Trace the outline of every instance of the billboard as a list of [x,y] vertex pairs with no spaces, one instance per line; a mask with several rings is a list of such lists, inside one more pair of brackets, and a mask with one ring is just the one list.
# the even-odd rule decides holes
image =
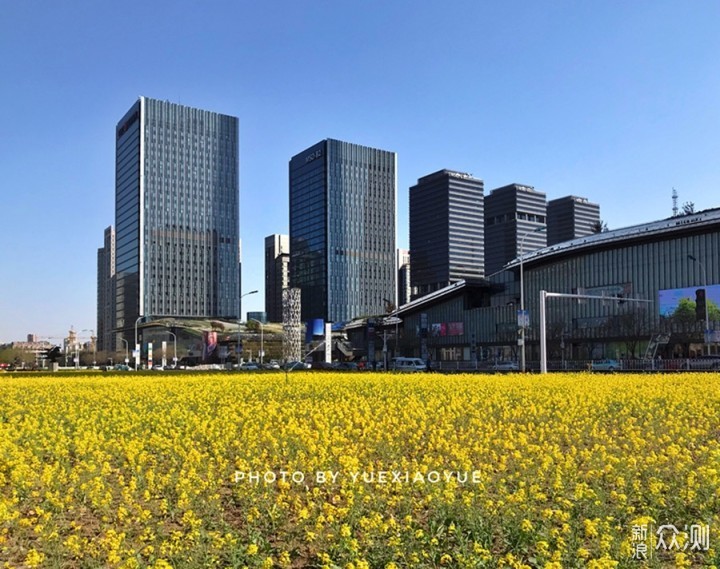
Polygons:
[[464,322],[444,322],[442,323],[433,323],[431,326],[431,336],[435,337],[454,336],[461,336],[464,332]]
[[324,336],[325,331],[324,327],[325,323],[322,318],[316,318],[309,320],[306,324],[306,343],[311,343],[314,338],[319,338]]
[[658,304],[660,316],[669,317],[674,316],[681,307],[689,305],[694,310],[698,303],[706,302],[709,309],[713,305],[716,307],[720,306],[720,285],[710,285],[708,286],[699,286],[662,290],[658,290]]

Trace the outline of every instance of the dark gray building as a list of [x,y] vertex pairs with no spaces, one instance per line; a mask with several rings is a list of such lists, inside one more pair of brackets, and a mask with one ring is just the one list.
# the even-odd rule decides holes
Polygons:
[[395,298],[396,208],[396,153],[330,139],[326,139],[294,156],[289,162],[291,286],[301,288],[303,321],[318,318],[335,322],[347,321],[358,316],[384,312],[385,299]]
[[531,186],[512,184],[491,191],[485,198],[485,274],[489,276],[498,272],[509,262],[523,254],[539,249],[546,246],[546,235],[545,231],[547,210],[546,194],[536,190]]
[[114,296],[115,274],[115,232],[111,225],[104,232],[104,246],[98,249],[97,256],[97,351],[113,351],[117,349],[115,339],[115,300]]
[[600,205],[591,202],[586,198],[574,196],[561,197],[547,202],[547,245],[553,245],[558,243],[593,234],[600,223]]
[[[602,358],[643,359],[654,343],[663,360],[664,369],[686,369],[687,363],[677,359],[720,352],[720,264],[717,253],[720,248],[720,208],[591,235],[543,248],[526,254],[524,262],[525,299],[530,315],[526,349],[531,368],[538,368],[540,330],[540,291],[600,297],[595,299],[549,298],[545,304],[548,357],[560,366],[563,361],[580,360],[583,364],[573,369],[587,369],[587,361]],[[477,359],[491,364],[497,359],[518,359],[516,301],[519,295],[519,260],[507,264],[507,269],[491,279],[491,284],[462,282],[412,302],[393,313],[402,320],[403,331],[400,348],[404,356],[423,354],[423,342],[436,365],[451,359],[450,369],[457,369],[456,362],[467,362],[469,366]],[[630,369],[639,364],[627,360],[623,365]],[[709,339],[703,334],[706,328],[712,331]]]
[[162,316],[235,319],[239,317],[238,118],[144,97],[140,97],[120,121],[116,129],[116,322],[127,340],[132,339],[135,322],[141,316]]
[[265,238],[265,310],[266,318],[271,322],[283,322],[282,291],[289,287],[289,266],[290,260],[289,235],[273,234]]
[[446,170],[442,170],[421,178],[409,191],[409,219],[410,249],[413,261],[411,267],[411,285],[414,297],[419,297],[463,279],[476,279],[484,276],[484,210],[483,181],[469,174]]

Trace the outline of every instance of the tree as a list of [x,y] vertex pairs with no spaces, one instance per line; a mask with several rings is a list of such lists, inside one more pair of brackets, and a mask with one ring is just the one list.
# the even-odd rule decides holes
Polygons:
[[640,341],[646,338],[651,334],[650,329],[649,316],[646,307],[634,305],[631,309],[616,317],[617,330],[625,346],[627,356],[631,358],[635,358],[638,345]]
[[695,204],[692,202],[685,202],[682,206],[682,208],[683,214],[688,215],[695,213]]
[[[699,319],[697,317],[696,302],[688,298],[681,298],[677,307],[670,317],[676,322],[691,323]],[[708,319],[712,322],[720,321],[720,307],[708,298],[707,301]],[[700,319],[704,321],[704,316]]]
[[36,356],[34,352],[27,350],[23,350],[15,348],[7,347],[4,349],[0,350],[0,363],[7,363],[19,367],[23,367],[33,365],[36,361]]
[[696,303],[692,300],[688,298],[681,298],[678,303],[678,305],[671,315],[671,319],[676,322],[687,323],[695,322],[696,318]]
[[601,220],[597,220],[591,227],[591,229],[592,233],[596,234],[606,232],[608,231],[608,228],[607,223]]

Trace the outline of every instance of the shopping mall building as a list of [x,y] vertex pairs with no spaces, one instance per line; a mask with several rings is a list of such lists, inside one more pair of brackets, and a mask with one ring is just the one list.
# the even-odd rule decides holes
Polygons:
[[[667,359],[692,357],[704,353],[717,353],[720,320],[720,209],[672,217],[664,220],[591,235],[533,251],[507,264],[499,274],[477,281],[461,281],[400,307],[393,315],[403,320],[396,354],[421,356],[435,362],[476,362],[518,359],[521,323],[525,322],[525,349],[528,366],[537,368],[540,356],[539,303],[541,290],[577,296],[548,298],[546,306],[546,326],[548,359],[558,361],[594,360],[604,358],[629,359],[651,357]],[[523,284],[525,316],[521,315],[521,280]]]

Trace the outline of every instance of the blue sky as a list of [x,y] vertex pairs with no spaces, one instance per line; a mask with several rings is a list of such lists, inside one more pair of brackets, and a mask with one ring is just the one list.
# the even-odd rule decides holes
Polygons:
[[408,246],[408,189],[419,177],[445,167],[470,173],[484,180],[486,191],[513,182],[531,185],[553,198],[575,194],[601,204],[601,218],[613,229],[672,215],[671,188],[678,188],[680,204],[691,200],[698,210],[720,206],[720,4],[715,0],[679,1],[363,1],[79,1],[0,0],[0,173],[2,184],[0,239],[0,342],[22,339],[29,333],[53,337],[96,326],[96,253],[105,227],[114,223],[114,131],[116,123],[140,94],[237,116],[240,120],[241,235],[243,242],[243,290],[261,289],[261,293],[244,298],[243,310],[263,310],[263,238],[288,231],[287,163],[291,156],[324,138],[333,138],[398,152],[398,246]]

